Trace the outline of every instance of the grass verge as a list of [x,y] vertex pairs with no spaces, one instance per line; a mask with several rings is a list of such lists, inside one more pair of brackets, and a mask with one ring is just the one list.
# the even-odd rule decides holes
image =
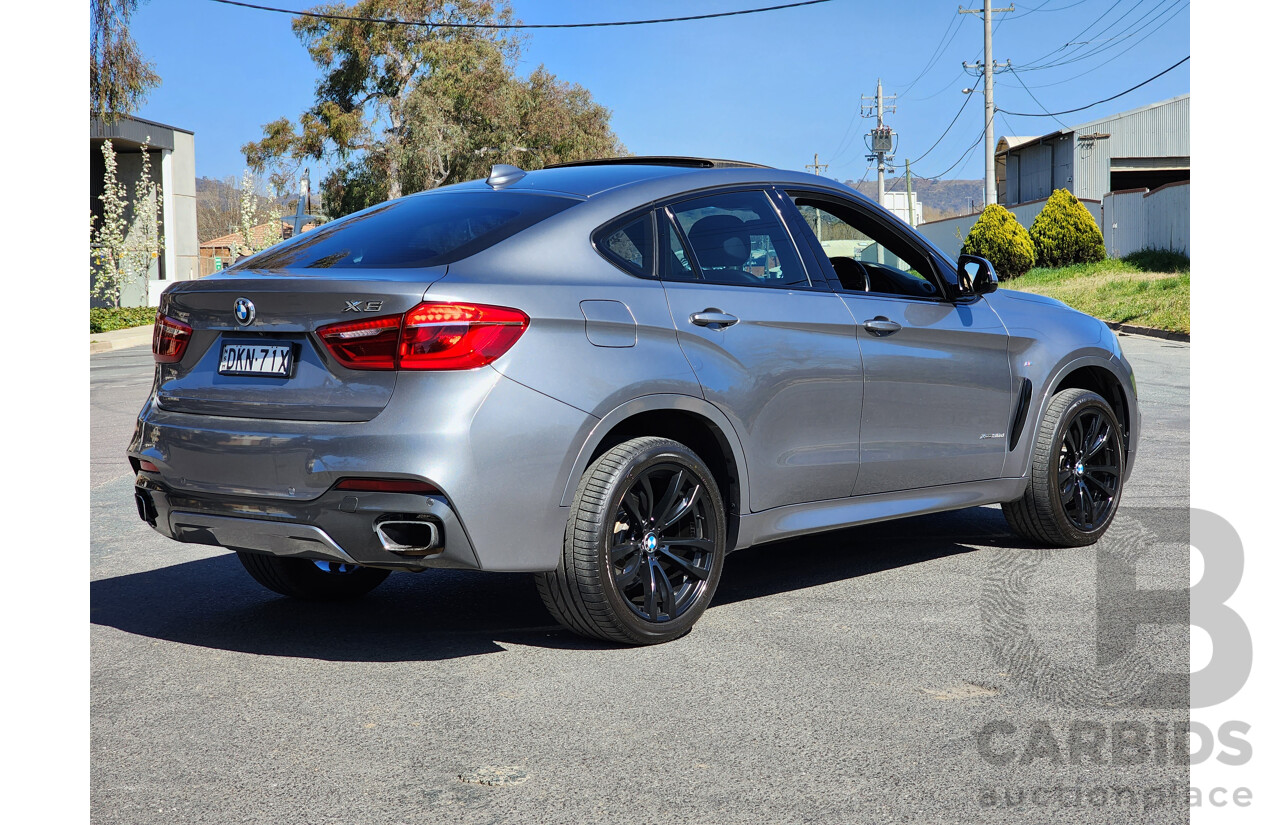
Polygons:
[[1146,250],[1122,258],[1052,269],[1034,268],[1021,278],[1001,283],[1001,287],[1040,294],[1057,299],[1077,309],[1104,320],[1190,334],[1190,275],[1189,258],[1176,253]]
[[89,309],[90,317],[90,334],[153,324],[156,313],[156,307],[127,307],[123,308],[93,308]]

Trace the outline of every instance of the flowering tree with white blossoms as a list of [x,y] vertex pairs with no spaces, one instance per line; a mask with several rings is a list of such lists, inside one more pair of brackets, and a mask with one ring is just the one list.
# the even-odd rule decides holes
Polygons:
[[[130,200],[128,187],[118,179],[116,154],[110,140],[104,141],[102,147],[104,166],[103,191],[99,198],[104,206],[101,223],[95,228],[92,214],[90,220],[93,282],[91,295],[119,308],[125,286],[140,281],[145,295],[150,267],[164,249],[161,228],[162,193],[160,185],[152,181],[148,136],[141,148],[142,167]],[[128,218],[131,212],[133,219],[132,226]]]
[[[281,213],[279,207],[274,205],[268,210],[264,211],[255,190],[257,183],[251,171],[246,168],[242,179],[240,213],[240,232],[243,242],[235,252],[239,254],[254,254],[282,241]],[[265,221],[268,227],[255,239],[252,229]]]

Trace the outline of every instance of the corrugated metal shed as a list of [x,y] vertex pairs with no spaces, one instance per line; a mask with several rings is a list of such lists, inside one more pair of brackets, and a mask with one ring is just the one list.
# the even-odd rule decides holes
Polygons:
[[1046,197],[1056,188],[1067,188],[1079,198],[1099,199],[1112,189],[1113,172],[1132,172],[1154,169],[1185,169],[1189,177],[1190,150],[1190,94],[1170,99],[1033,138],[1021,136],[1001,138],[996,151],[997,187],[1000,203],[1015,204]]

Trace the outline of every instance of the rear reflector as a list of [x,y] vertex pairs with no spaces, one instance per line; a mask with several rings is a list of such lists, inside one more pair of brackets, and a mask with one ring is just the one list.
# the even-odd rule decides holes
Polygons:
[[441,492],[434,486],[423,481],[397,479],[357,478],[346,478],[341,480],[335,485],[335,489],[349,491],[376,492],[395,492],[429,494],[435,494]]
[[529,317],[519,310],[503,307],[473,304],[423,302],[401,316],[384,316],[379,318],[329,325],[316,330],[318,335],[335,358],[346,367],[353,369],[453,370],[470,369],[491,363],[510,349],[528,327]]
[[182,358],[192,335],[192,327],[182,322],[161,313],[157,312],[153,333],[153,356],[156,363],[178,363]]
[[139,468],[141,471],[152,472],[159,472],[158,467],[153,463],[144,459],[139,459]]

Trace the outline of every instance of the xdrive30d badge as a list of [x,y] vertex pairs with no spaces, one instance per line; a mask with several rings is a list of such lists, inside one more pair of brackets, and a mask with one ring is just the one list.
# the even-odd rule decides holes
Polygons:
[[827,179],[735,162],[682,158],[624,158],[524,171],[500,166],[491,177],[393,200],[321,226],[202,280],[177,282],[163,293],[154,331],[155,381],[129,447],[140,517],[170,539],[234,549],[252,577],[277,593],[308,600],[361,596],[394,572],[446,568],[532,572],[547,608],[567,629],[632,645],[667,641],[687,633],[715,595],[728,553],[797,534],[999,502],[1014,532],[1039,544],[1076,547],[1097,541],[1114,518],[1140,435],[1134,372],[1105,324],[1048,298],[997,289],[997,272],[982,258],[950,259],[896,218],[852,190]]

